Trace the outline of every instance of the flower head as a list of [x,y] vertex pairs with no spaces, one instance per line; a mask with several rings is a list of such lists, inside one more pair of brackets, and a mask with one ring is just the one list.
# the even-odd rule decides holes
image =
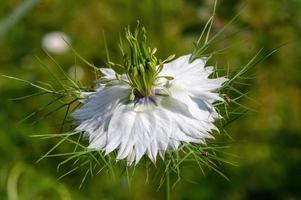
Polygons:
[[[163,158],[166,150],[171,149],[176,150],[182,142],[205,143],[206,138],[214,138],[211,134],[212,130],[217,129],[214,125],[214,121],[220,117],[212,104],[216,101],[222,100],[216,92],[227,79],[223,78],[209,78],[209,75],[213,73],[213,67],[205,67],[206,62],[206,58],[197,59],[190,63],[189,61],[190,55],[185,55],[165,64],[156,66],[155,71],[159,72],[156,77],[152,88],[150,94],[144,96],[138,92],[133,92],[133,89],[129,83],[129,78],[126,74],[119,76],[111,69],[101,69],[104,76],[101,80],[95,92],[91,94],[85,99],[83,107],[74,112],[73,116],[79,124],[76,129],[84,132],[89,139],[89,148],[97,150],[103,150],[107,154],[115,150],[118,151],[117,159],[127,159],[129,165],[135,161],[137,164],[145,153],[155,163],[158,154]],[[109,86],[101,82],[109,80]]]

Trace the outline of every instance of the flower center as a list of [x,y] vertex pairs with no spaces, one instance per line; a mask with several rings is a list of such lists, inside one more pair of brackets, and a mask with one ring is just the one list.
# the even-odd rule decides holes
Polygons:
[[[155,54],[157,50],[156,48],[152,48],[147,45],[146,38],[147,40],[145,28],[140,28],[139,22],[133,34],[127,27],[125,34],[126,41],[128,45],[128,49],[123,49],[122,41],[120,45],[123,55],[123,64],[115,64],[111,62],[109,64],[112,69],[118,74],[125,74],[127,77],[127,81],[124,81],[132,88],[131,93],[129,98],[133,101],[142,97],[150,97],[155,94],[153,94],[155,84],[158,78],[163,78],[158,75],[163,70],[163,64],[173,59],[174,55],[170,56],[164,61],[156,58]],[[167,79],[171,79],[171,77],[162,77]]]
[[129,83],[132,89],[131,96],[132,101],[135,95],[144,97],[148,97],[152,95],[153,88],[158,74],[158,70],[156,66],[158,65],[158,59],[155,57],[156,49],[152,49],[146,45],[146,38],[145,29],[142,27],[141,32],[138,26],[133,35],[128,29],[126,32],[126,37],[129,47],[129,54],[124,55],[124,65],[126,69],[127,69],[125,73],[129,81]]

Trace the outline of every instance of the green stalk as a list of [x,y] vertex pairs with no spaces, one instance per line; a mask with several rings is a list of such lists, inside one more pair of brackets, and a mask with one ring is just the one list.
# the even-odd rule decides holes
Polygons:
[[167,170],[166,173],[166,181],[165,179],[166,187],[166,200],[170,200],[170,179],[169,170]]
[[0,21],[0,38],[1,38],[17,23],[25,16],[29,13],[32,8],[40,1],[38,0],[29,0],[25,1],[19,6],[9,15],[7,17]]

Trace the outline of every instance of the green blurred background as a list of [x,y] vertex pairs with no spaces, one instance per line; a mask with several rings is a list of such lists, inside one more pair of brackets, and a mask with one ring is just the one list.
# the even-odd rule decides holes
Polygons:
[[[301,199],[301,60],[301,0],[219,0],[217,14],[213,29],[213,33],[221,29],[237,13],[241,13],[236,21],[228,27],[219,41],[212,46],[216,49],[227,48],[223,53],[214,59],[220,67],[228,67],[234,69],[244,64],[261,48],[271,51],[285,43],[276,53],[251,70],[256,76],[248,93],[257,103],[246,101],[242,103],[255,108],[258,112],[252,112],[230,125],[227,130],[233,138],[233,142],[227,151],[236,155],[237,166],[224,166],[221,170],[229,177],[230,182],[208,169],[205,177],[198,169],[188,170],[187,179],[176,185],[172,192],[172,199],[226,199],[230,200],[251,199],[281,199],[290,200]],[[151,45],[158,48],[158,54],[163,58],[175,52],[177,56],[191,52],[192,43],[198,36],[212,12],[213,0],[63,0],[30,0],[32,4],[26,15],[15,24],[10,26],[16,18],[2,21],[25,1],[19,0],[1,0],[0,5],[0,74],[10,75],[33,81],[50,79],[48,73],[41,66],[36,57],[40,58],[51,70],[56,71],[55,65],[42,49],[41,40],[46,33],[53,31],[62,31],[70,37],[73,46],[84,58],[98,66],[103,66],[106,59],[103,36],[105,31],[109,51],[113,60],[121,60],[117,44],[119,36],[127,25],[135,25],[138,18],[147,29]],[[35,139],[29,135],[40,133],[58,133],[60,120],[63,116],[63,112],[58,112],[34,125],[30,125],[35,119],[18,124],[20,120],[46,103],[46,98],[33,98],[23,101],[13,101],[9,99],[30,94],[37,91],[30,86],[0,77],[0,199],[22,199],[26,200],[37,199],[73,199],[77,200],[88,199],[164,199],[164,189],[157,191],[158,179],[151,180],[145,185],[145,170],[138,170],[129,187],[123,175],[114,179],[105,173],[87,179],[82,188],[78,189],[83,174],[78,172],[59,180],[61,173],[55,170],[60,159],[46,159],[36,164],[37,159],[56,143]],[[81,81],[86,84],[92,84],[93,77],[88,66],[76,59],[74,53],[69,51],[63,54],[53,56],[57,62],[61,64],[66,72],[72,75],[75,65],[82,75]],[[60,147],[56,152],[64,153],[64,147]]]

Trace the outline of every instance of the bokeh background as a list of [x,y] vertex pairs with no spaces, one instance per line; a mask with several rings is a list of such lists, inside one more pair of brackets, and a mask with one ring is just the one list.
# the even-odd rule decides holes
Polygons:
[[[229,26],[217,43],[213,44],[214,49],[228,48],[221,54],[212,59],[220,65],[234,69],[246,63],[259,49],[264,48],[267,52],[279,47],[278,51],[252,69],[251,73],[255,76],[250,87],[248,95],[257,101],[242,101],[246,105],[255,108],[256,112],[251,112],[228,126],[227,130],[233,139],[231,146],[227,151],[236,155],[237,166],[224,165],[221,170],[230,178],[230,182],[214,172],[207,170],[205,176],[196,168],[187,173],[187,180],[183,180],[172,190],[172,199],[225,199],[232,200],[253,199],[294,200],[301,199],[301,47],[301,0],[218,0],[217,14],[213,27],[213,33],[217,32],[238,13],[240,14],[236,21]],[[22,78],[30,81],[49,80],[49,73],[42,67],[37,57],[52,70],[59,74],[55,65],[43,50],[41,43],[46,33],[60,31],[68,35],[73,46],[84,58],[98,66],[103,66],[106,58],[103,30],[105,33],[111,58],[116,61],[121,60],[117,42],[126,25],[135,25],[138,19],[146,27],[151,45],[158,48],[160,57],[166,57],[171,54],[182,55],[191,51],[192,45],[201,31],[212,12],[213,1],[206,0],[55,0],[20,0],[1,0],[0,5],[0,73]],[[164,188],[157,191],[158,181],[154,179],[145,184],[145,170],[138,170],[129,187],[123,175],[114,179],[105,173],[87,179],[82,188],[78,189],[83,173],[76,172],[62,179],[57,180],[61,173],[56,171],[57,159],[45,159],[38,163],[35,162],[56,143],[49,140],[43,141],[29,136],[40,133],[58,133],[60,121],[63,117],[63,112],[58,112],[32,125],[33,119],[20,123],[17,122],[47,103],[46,98],[32,98],[21,101],[9,100],[15,97],[27,95],[37,91],[28,85],[1,77],[0,82],[0,199],[18,200],[49,199],[79,200],[88,199],[164,199]],[[50,53],[71,77],[76,69],[79,79],[85,84],[92,84],[93,76],[88,66],[77,59],[72,51],[67,50],[60,54]],[[59,147],[57,152],[64,153],[64,147]],[[19,7],[17,14],[11,15]]]

